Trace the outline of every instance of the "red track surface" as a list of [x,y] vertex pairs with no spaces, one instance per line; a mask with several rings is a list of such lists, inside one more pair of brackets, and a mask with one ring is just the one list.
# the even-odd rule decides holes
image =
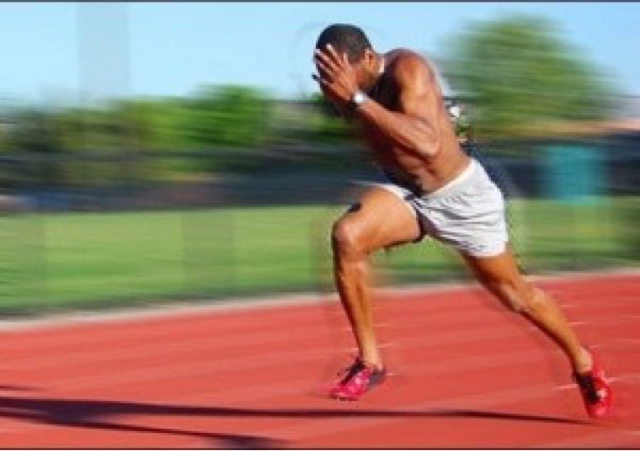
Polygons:
[[617,403],[617,418],[606,422],[592,422],[586,417],[563,356],[522,319],[503,310],[475,288],[390,292],[377,301],[377,320],[387,362],[394,374],[387,383],[355,403],[333,401],[322,396],[325,384],[332,379],[338,367],[347,362],[352,341],[337,301],[282,303],[239,309],[201,308],[158,315],[139,315],[121,319],[90,319],[17,328],[4,327],[0,349],[0,446],[6,448],[146,448],[480,448],[607,448],[640,447],[640,276],[634,274],[540,281],[558,299],[583,340],[595,347],[613,382]]

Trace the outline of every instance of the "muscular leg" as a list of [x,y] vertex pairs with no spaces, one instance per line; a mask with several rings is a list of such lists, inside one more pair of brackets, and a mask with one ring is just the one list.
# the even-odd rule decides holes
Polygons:
[[371,300],[371,290],[369,278],[369,255],[376,250],[394,244],[404,243],[417,239],[420,233],[417,221],[410,209],[395,195],[382,188],[376,187],[364,193],[359,203],[355,205],[335,223],[332,232],[332,242],[335,283],[344,309],[350,322],[360,352],[360,356],[365,362],[378,366],[382,364],[376,341]]
[[575,371],[582,372],[591,369],[592,362],[589,354],[581,345],[564,315],[554,300],[549,295],[539,288],[532,285],[524,279],[517,267],[512,252],[508,249],[503,253],[494,257],[482,258],[462,255],[478,280],[506,306],[523,315],[560,346],[569,359]]

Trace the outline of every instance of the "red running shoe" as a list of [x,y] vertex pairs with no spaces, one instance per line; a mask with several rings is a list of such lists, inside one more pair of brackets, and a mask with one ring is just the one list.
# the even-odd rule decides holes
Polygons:
[[365,364],[360,358],[356,358],[354,363],[340,373],[345,375],[338,381],[330,391],[330,397],[340,400],[347,400],[354,401],[358,399],[365,393],[370,390],[375,386],[380,384],[386,379],[386,370],[377,368],[373,366]]
[[593,418],[602,418],[611,415],[612,411],[612,401],[613,395],[612,388],[606,380],[604,372],[590,349],[593,365],[590,371],[582,373],[573,372],[573,377],[580,389],[585,407],[589,415]]

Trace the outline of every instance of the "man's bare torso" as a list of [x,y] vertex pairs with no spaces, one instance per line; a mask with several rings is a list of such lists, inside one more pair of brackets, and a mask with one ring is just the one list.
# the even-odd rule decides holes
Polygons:
[[[421,155],[411,149],[403,148],[393,143],[372,127],[364,126],[363,132],[365,140],[371,149],[375,161],[388,176],[395,182],[426,194],[435,191],[460,174],[469,165],[469,157],[460,149],[452,124],[445,107],[443,98],[432,70],[425,61],[424,63],[432,75],[433,81],[429,88],[432,94],[424,107],[428,109],[431,125],[436,131],[438,152],[431,156]],[[396,63],[402,58],[406,58],[411,52],[398,48],[384,55],[385,69],[378,81],[369,93],[369,96],[391,111],[398,111],[397,104],[400,89],[395,82]]]

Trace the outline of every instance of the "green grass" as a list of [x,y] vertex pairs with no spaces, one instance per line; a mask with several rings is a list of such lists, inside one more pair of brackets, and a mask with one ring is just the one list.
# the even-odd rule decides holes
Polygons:
[[[0,217],[0,242],[4,257],[0,263],[0,310],[6,314],[34,311],[130,305],[168,300],[325,289],[331,289],[330,259],[328,234],[332,220],[342,211],[342,207],[291,207],[121,213],[49,214]],[[540,201],[516,201],[510,206],[515,222],[513,236],[523,265],[533,271],[638,265],[635,227],[638,210],[634,199],[602,200],[594,206],[566,205]],[[452,252],[431,240],[418,245],[405,247],[375,257],[380,272],[400,281],[424,282],[462,276],[461,267]]]

